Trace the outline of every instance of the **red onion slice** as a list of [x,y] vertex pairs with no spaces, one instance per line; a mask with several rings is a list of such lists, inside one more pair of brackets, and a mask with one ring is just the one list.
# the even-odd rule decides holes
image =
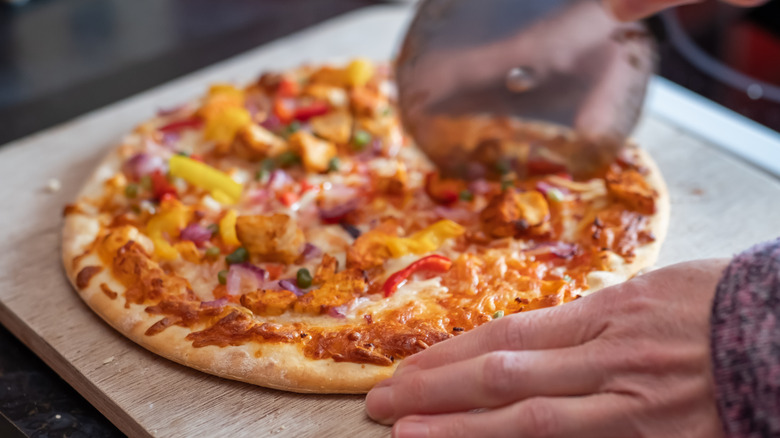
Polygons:
[[550,190],[556,189],[557,190],[564,194],[569,193],[569,190],[565,187],[560,187],[550,183],[546,181],[538,181],[535,186],[535,189],[540,192],[544,195],[547,196]]
[[134,180],[137,180],[146,175],[149,175],[157,171],[165,173],[165,162],[161,157],[154,155],[144,153],[140,153],[135,155],[125,162],[122,167],[123,171]]
[[294,179],[286,172],[280,169],[275,169],[271,174],[268,183],[268,188],[274,191],[278,190],[294,183]]
[[202,245],[206,242],[209,241],[212,236],[212,231],[198,224],[194,223],[188,226],[182,230],[180,236],[182,240],[186,240],[191,241],[200,247]]
[[272,132],[278,132],[284,125],[275,114],[271,114],[259,125]]
[[344,216],[358,208],[361,202],[359,198],[353,198],[347,200],[340,204],[329,208],[320,208],[319,215],[321,220],[326,223],[333,224],[341,222]]
[[347,305],[342,305],[340,306],[329,308],[327,314],[332,317],[339,319],[346,319],[346,317]]
[[296,285],[296,280],[292,279],[285,279],[278,282],[279,286],[284,290],[287,290],[294,293],[296,296],[301,297],[307,293]]
[[222,298],[211,301],[209,301],[201,302],[200,307],[206,309],[210,309],[219,308],[223,307],[229,303],[229,300],[224,297]]
[[267,278],[267,272],[263,269],[250,263],[245,262],[239,264],[233,265],[252,272],[256,277],[259,282],[264,282]]
[[322,250],[316,246],[312,244],[307,242],[305,245],[304,250],[302,254],[304,260],[309,260],[318,257],[322,255]]
[[489,193],[492,189],[492,185],[489,181],[482,179],[477,180],[473,181],[469,184],[469,189],[473,194],[478,195],[483,195]]
[[227,293],[233,295],[239,295],[243,291],[251,292],[258,290],[265,280],[266,276],[266,272],[262,269],[248,263],[233,264],[231,265],[227,276],[226,289]]
[[575,244],[564,242],[557,242],[551,243],[549,242],[540,244],[525,252],[530,255],[535,255],[552,254],[557,257],[564,259],[568,259],[576,255],[578,251],[578,246]]

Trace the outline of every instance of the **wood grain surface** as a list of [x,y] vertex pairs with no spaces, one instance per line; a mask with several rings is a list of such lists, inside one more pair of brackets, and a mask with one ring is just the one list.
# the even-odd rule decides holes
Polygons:
[[[2,148],[0,154],[0,321],[128,435],[171,437],[210,436],[386,436],[390,430],[369,421],[363,411],[363,397],[298,395],[260,388],[207,375],[162,359],[131,343],[90,312],[69,285],[61,267],[59,252],[62,207],[71,201],[98,160],[133,126],[154,114],[158,108],[169,107],[198,95],[214,80],[246,82],[265,69],[283,69],[307,61],[316,62],[362,55],[380,60],[389,58],[410,13],[407,6],[382,6],[354,13],[282,40]],[[780,235],[780,181],[667,124],[649,117],[644,119],[638,131],[638,141],[656,158],[667,180],[672,198],[671,228],[660,258],[660,265],[701,257],[730,256],[752,244]],[[53,193],[45,189],[50,178],[60,181],[63,189]]]

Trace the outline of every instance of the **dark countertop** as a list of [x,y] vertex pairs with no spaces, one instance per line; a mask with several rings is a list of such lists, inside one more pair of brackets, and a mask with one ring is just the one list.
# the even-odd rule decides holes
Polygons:
[[[293,32],[357,8],[385,2],[368,0],[75,0],[34,0],[23,6],[0,5],[0,144],[34,133]],[[0,325],[0,437],[12,437],[19,431],[4,418],[9,418],[25,435],[37,437],[122,437],[121,432]],[[773,0],[761,9],[746,13],[714,3],[688,7],[680,12],[680,19],[706,52],[770,83],[780,84],[780,64],[770,61],[780,59],[780,12],[780,0]],[[740,113],[780,131],[780,104],[734,88],[698,69],[670,45],[662,46],[661,74]],[[701,19],[709,15],[719,26],[707,27]]]

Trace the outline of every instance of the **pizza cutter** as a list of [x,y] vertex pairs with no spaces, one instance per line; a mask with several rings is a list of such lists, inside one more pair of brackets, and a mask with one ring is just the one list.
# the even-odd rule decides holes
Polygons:
[[656,44],[644,23],[623,23],[614,19],[599,0],[422,0],[405,37],[396,66],[401,117],[406,129],[431,160],[447,175],[471,178],[497,176],[512,171],[520,175],[566,170],[579,178],[599,172],[617,156],[638,120],[648,82],[656,64]]

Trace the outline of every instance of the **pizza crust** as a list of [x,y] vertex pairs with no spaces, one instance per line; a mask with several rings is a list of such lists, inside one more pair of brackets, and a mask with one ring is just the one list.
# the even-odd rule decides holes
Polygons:
[[645,270],[652,267],[656,262],[662,245],[667,235],[670,213],[670,203],[668,190],[658,166],[646,151],[637,147],[632,147],[637,153],[640,166],[648,170],[645,176],[648,183],[658,194],[656,201],[656,211],[649,219],[648,227],[655,237],[655,241],[647,245],[641,246],[636,249],[634,258],[629,264],[619,257],[612,257],[609,271],[595,271],[590,273],[587,278],[589,288],[585,294],[591,294],[601,289],[624,282]]

